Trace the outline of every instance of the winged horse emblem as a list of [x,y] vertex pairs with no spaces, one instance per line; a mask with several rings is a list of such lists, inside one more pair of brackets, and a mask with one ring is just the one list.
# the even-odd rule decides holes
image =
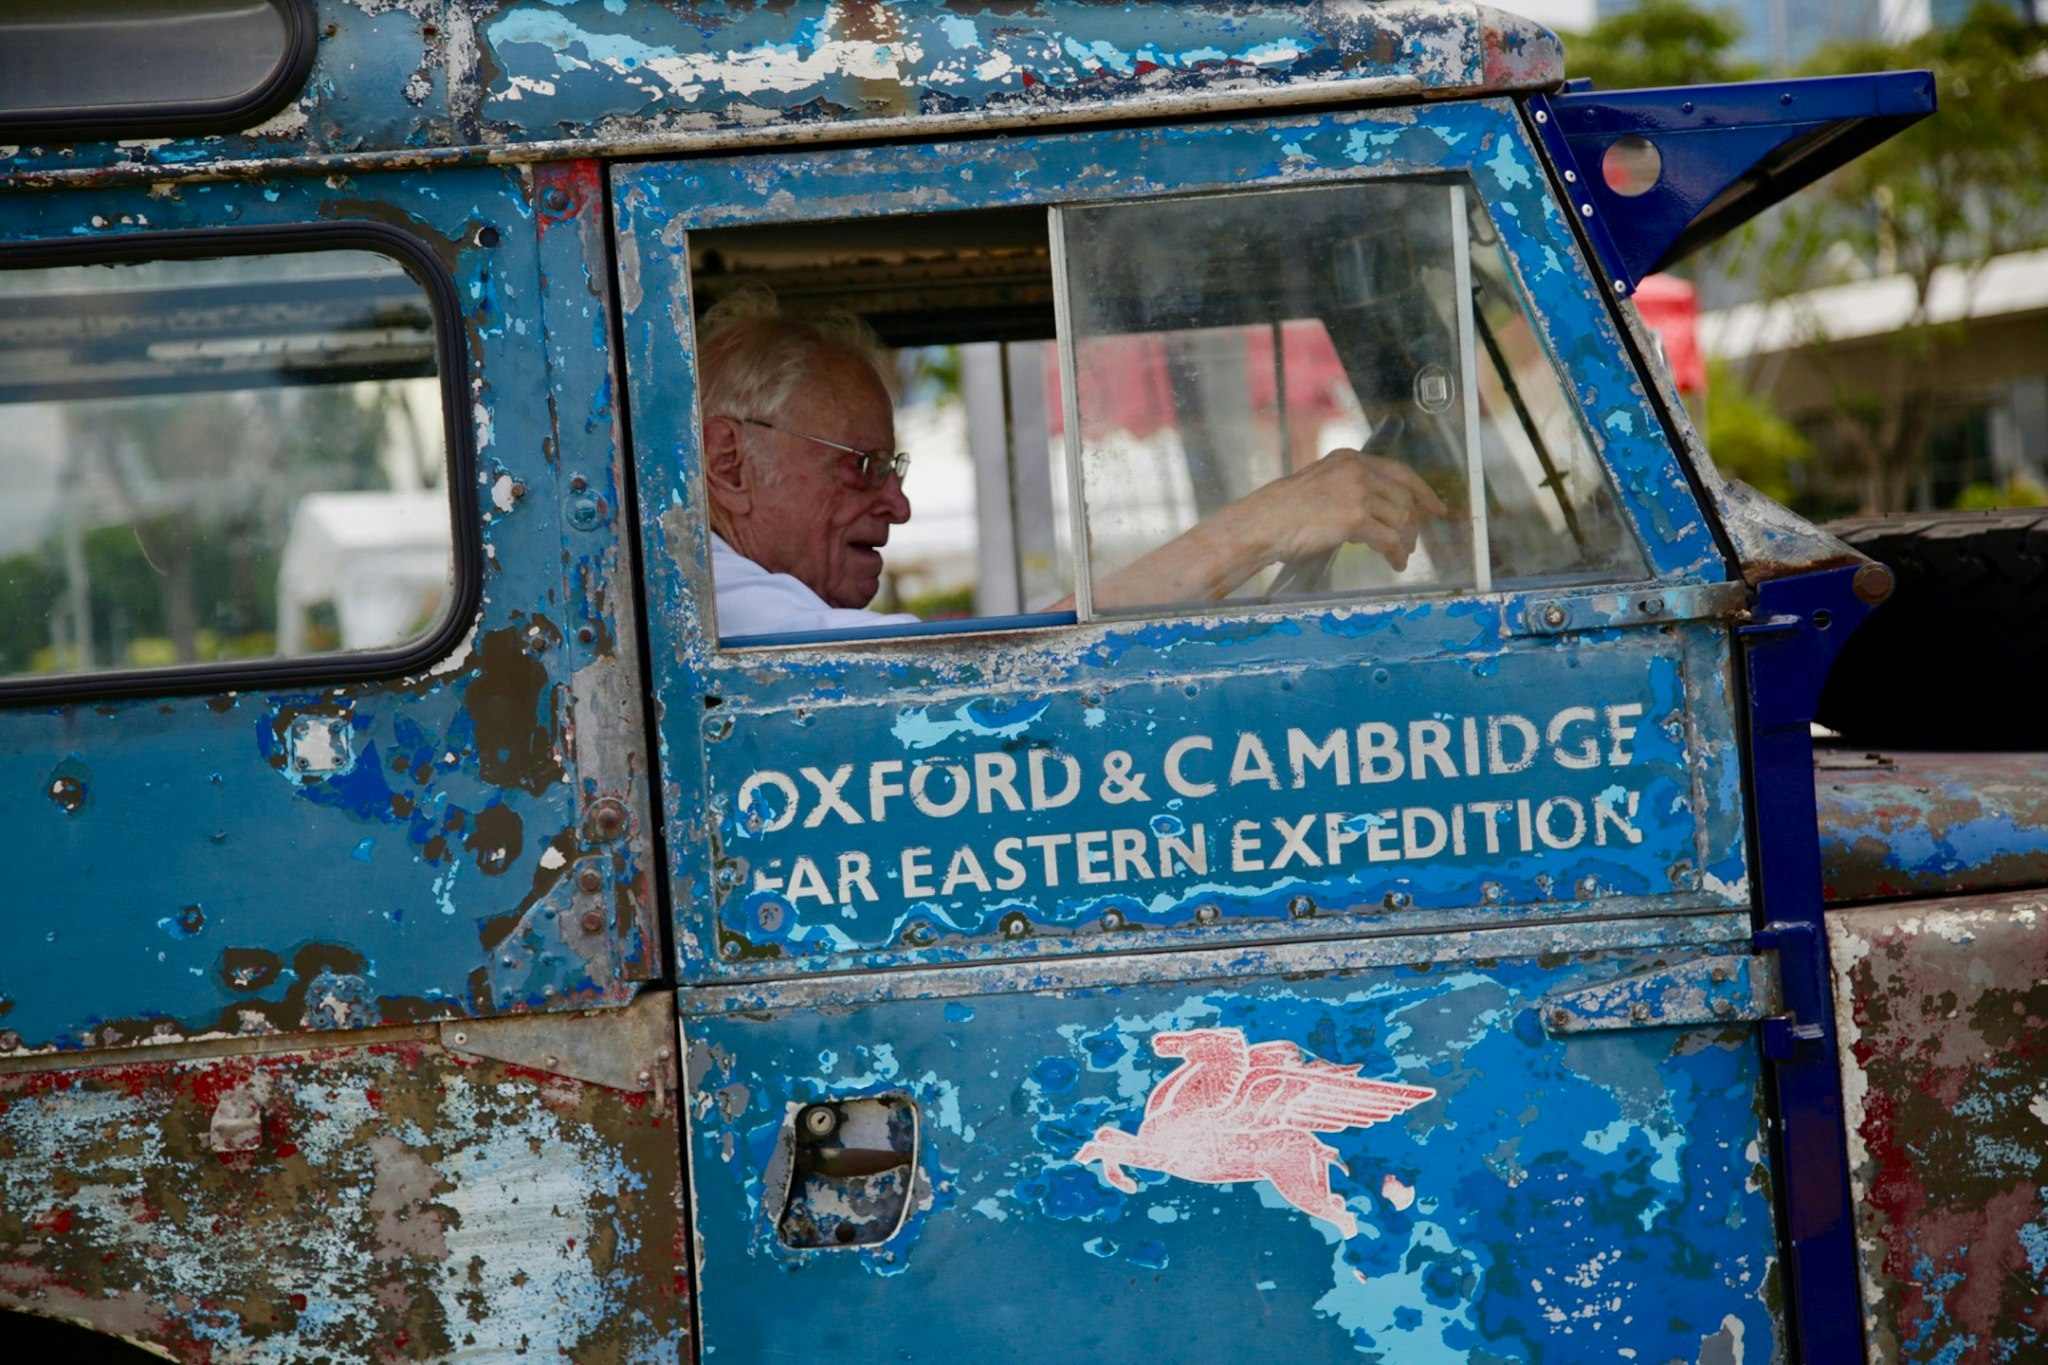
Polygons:
[[1152,1092],[1136,1134],[1105,1125],[1075,1155],[1078,1163],[1100,1162],[1105,1180],[1129,1194],[1138,1186],[1123,1167],[1138,1167],[1205,1183],[1267,1180],[1291,1205],[1338,1228],[1347,1239],[1357,1232],[1357,1220],[1329,1185],[1330,1167],[1348,1171],[1332,1148],[1313,1135],[1386,1122],[1436,1095],[1433,1089],[1358,1078],[1359,1065],[1340,1065],[1305,1056],[1292,1042],[1248,1043],[1242,1029],[1207,1028],[1155,1034],[1151,1044],[1155,1055],[1184,1059]]

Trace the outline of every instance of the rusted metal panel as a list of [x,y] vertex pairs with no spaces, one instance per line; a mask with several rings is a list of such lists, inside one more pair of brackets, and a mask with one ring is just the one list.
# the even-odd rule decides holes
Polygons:
[[[675,1361],[687,1353],[689,1310],[673,1063],[644,1044],[673,1039],[673,999],[663,993],[637,1009],[575,1019],[582,1051],[631,1050],[663,1086],[616,1089],[558,1073],[451,1053],[425,1029],[383,1030],[341,1047],[171,1061],[134,1052],[92,1068],[50,1067],[0,1071],[0,1308],[54,1315],[155,1348],[182,1362],[553,1357],[589,1361]],[[651,1012],[660,1032],[635,1039],[626,1017]],[[492,1021],[501,1041],[526,1021]],[[533,1039],[537,1055],[561,1039]]]
[[[1541,1022],[1552,989],[1588,989],[1698,948],[1610,948],[1626,931],[1593,926],[1275,948],[1218,979],[1210,955],[1145,958],[1146,980],[1112,980],[1102,964],[947,968],[948,994],[818,1009],[802,999],[834,990],[828,981],[774,987],[749,1011],[686,1018],[694,1220],[703,1255],[703,1341],[722,1358],[1005,1359],[1026,1339],[1047,1359],[1207,1360],[1252,1355],[1308,1360],[1755,1361],[1778,1358],[1777,1277],[1753,1028],[1737,1024],[1550,1037]],[[1350,1117],[1286,1135],[1281,1120],[1226,1119],[1235,1094],[1218,1056],[1256,1048],[1274,1084],[1335,1083],[1327,1098]],[[894,1111],[839,1141],[798,1140],[818,1107]],[[1743,915],[1712,936],[1741,952]],[[800,1314],[760,1311],[776,1299],[801,1302]],[[1635,924],[1642,940],[1666,940],[1664,925]]]
[[1828,917],[1836,996],[1869,1348],[1874,1361],[1979,1365],[2036,1360],[2048,1355],[2048,1041],[2048,901],[2036,893],[1833,910]]
[[1547,29],[1516,16],[1461,0],[1377,0],[1373,3],[1212,0],[1170,7],[1049,0],[999,5],[878,0],[834,3],[561,4],[542,0],[320,0],[318,57],[300,98],[259,127],[235,134],[69,147],[0,146],[0,184],[66,178],[251,174],[264,164],[419,164],[486,153],[511,160],[657,152],[754,142],[972,130],[1106,116],[1157,117],[1277,103],[1376,99],[1554,87],[1563,77],[1562,49]]
[[483,606],[466,640],[414,676],[333,687],[17,706],[0,713],[0,851],[17,871],[16,894],[0,917],[13,944],[0,966],[0,1052],[115,1046],[149,1040],[356,1028],[455,1016],[621,1002],[660,965],[630,554],[618,514],[625,486],[610,371],[602,207],[595,167],[567,165],[527,179],[502,168],[404,176],[27,196],[11,199],[0,240],[120,240],[138,233],[371,218],[416,235],[454,274],[470,368],[462,378],[476,453],[474,521],[455,529],[482,544]]
[[1816,752],[1815,775],[1825,894],[1831,903],[1850,903],[1914,896],[1955,896],[2048,884],[2048,756],[2025,753],[1946,753],[1826,749]]

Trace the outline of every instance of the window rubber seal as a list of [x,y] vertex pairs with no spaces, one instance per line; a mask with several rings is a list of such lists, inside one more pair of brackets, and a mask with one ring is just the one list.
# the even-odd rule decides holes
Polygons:
[[399,648],[146,668],[0,678],[0,708],[30,703],[87,703],[104,700],[265,690],[300,690],[411,676],[449,654],[474,629],[482,598],[482,555],[474,434],[467,416],[468,362],[459,291],[450,269],[424,240],[393,226],[368,219],[336,222],[140,233],[87,243],[67,240],[0,243],[0,269],[305,253],[318,250],[359,249],[394,258],[427,296],[432,317],[446,456],[445,491],[449,500],[453,575],[448,604],[432,631]]
[[286,25],[286,40],[278,61],[265,81],[241,94],[220,99],[116,108],[69,108],[24,110],[0,115],[0,137],[23,144],[96,142],[145,137],[173,138],[241,132],[265,123],[292,102],[304,88],[318,52],[319,26],[313,0],[267,0]]

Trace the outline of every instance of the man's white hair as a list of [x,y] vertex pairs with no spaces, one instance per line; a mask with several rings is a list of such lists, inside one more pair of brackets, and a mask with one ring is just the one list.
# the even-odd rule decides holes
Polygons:
[[704,416],[776,421],[803,383],[817,372],[822,355],[835,349],[856,357],[870,368],[893,398],[895,391],[894,375],[877,336],[861,318],[849,312],[832,312],[799,318],[784,312],[774,294],[761,286],[747,286],[728,295],[705,313],[697,325],[701,412]]

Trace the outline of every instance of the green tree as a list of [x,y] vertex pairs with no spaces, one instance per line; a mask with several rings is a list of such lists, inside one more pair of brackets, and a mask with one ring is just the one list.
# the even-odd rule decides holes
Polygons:
[[1616,90],[1745,80],[1757,74],[1754,68],[1729,55],[1745,30],[1732,12],[1700,8],[1681,0],[1644,0],[1640,5],[1599,20],[1584,34],[1563,33],[1568,76],[1592,78],[1597,89]]
[[1874,365],[1866,348],[1852,355],[1831,353],[1828,336],[1811,309],[1802,317],[1809,352],[1826,374],[1831,434],[1857,470],[1864,512],[1904,511],[1920,478],[1965,324],[1943,321],[1932,308],[1938,282],[1976,298],[1984,270],[1996,257],[2048,243],[2048,35],[2001,6],[1981,5],[1959,27],[1929,32],[1903,45],[1861,44],[1836,47],[1815,55],[1809,75],[1924,67],[1935,71],[1940,111],[1854,161],[1790,203],[1753,237],[1764,297],[1785,301],[1840,277],[1846,256],[1859,274],[1901,277],[1911,285],[1911,310]]
[[1709,361],[1702,428],[1716,466],[1727,475],[1738,478],[1779,503],[1793,504],[1799,495],[1798,471],[1812,454],[1810,442],[1766,402],[1754,395],[1725,361]]

